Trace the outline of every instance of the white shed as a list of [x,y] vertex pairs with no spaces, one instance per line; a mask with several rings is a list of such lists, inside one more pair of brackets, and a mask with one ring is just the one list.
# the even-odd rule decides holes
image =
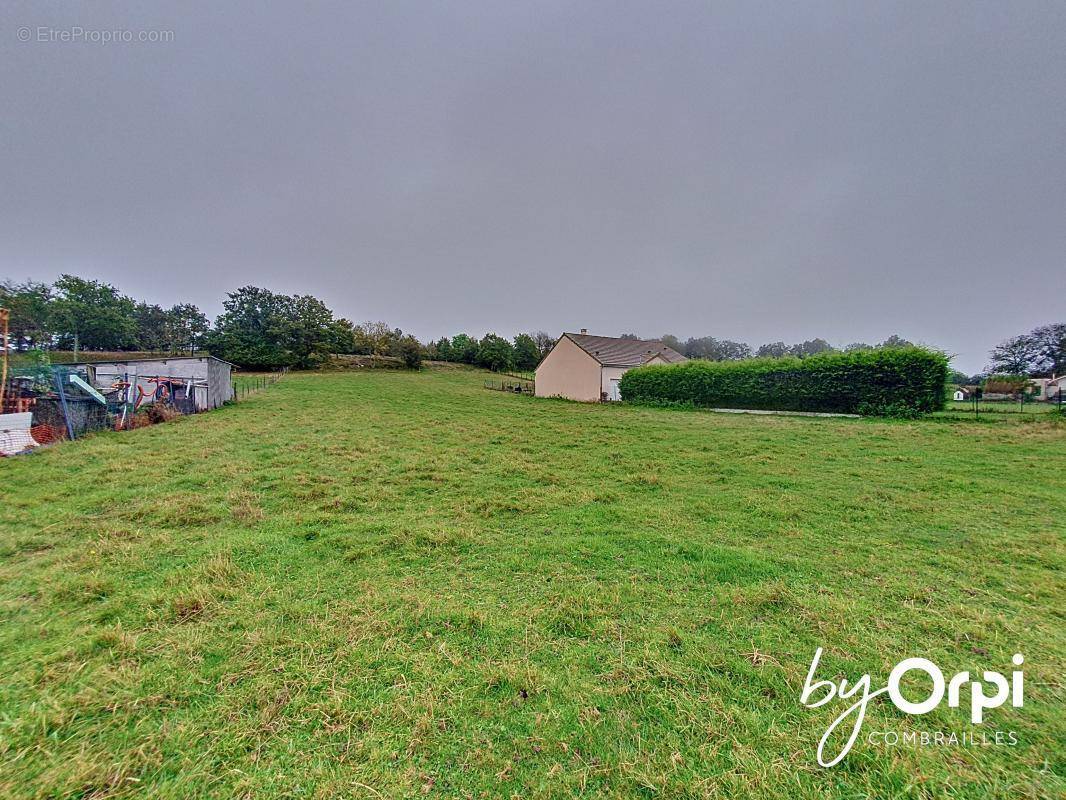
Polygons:
[[196,411],[216,408],[233,398],[232,364],[210,355],[145,358],[76,364],[87,371],[94,386],[100,389],[107,389],[119,384],[129,384],[129,401],[142,406],[164,393],[174,392],[173,401],[183,401],[195,406]]

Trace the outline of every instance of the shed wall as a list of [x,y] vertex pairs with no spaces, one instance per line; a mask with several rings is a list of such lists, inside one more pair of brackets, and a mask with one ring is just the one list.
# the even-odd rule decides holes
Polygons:
[[208,363],[209,375],[208,374],[210,408],[214,408],[234,398],[231,364],[213,359],[209,359]]
[[109,387],[119,380],[128,380],[140,387],[147,393],[153,392],[157,386],[149,380],[158,377],[193,379],[205,386],[195,388],[196,407],[200,410],[216,408],[233,397],[230,365],[217,359],[205,357],[179,357],[154,360],[138,360],[130,362],[98,362],[88,365],[95,374],[94,382],[97,387]]

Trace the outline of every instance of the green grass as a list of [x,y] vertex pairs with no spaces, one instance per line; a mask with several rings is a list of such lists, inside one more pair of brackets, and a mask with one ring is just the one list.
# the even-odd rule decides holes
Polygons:
[[272,386],[272,381],[280,380],[282,376],[268,372],[235,372],[232,376],[232,381],[238,400],[244,399],[245,395],[264,390]]
[[1066,419],[1057,403],[1039,402],[1028,402],[1023,405],[1017,402],[1003,401],[982,401],[979,406],[979,412],[975,415],[972,402],[948,400],[944,410],[930,415],[932,419],[964,421],[973,421],[987,423],[1027,424],[1060,418]]
[[[744,416],[543,400],[484,390],[478,371],[430,370],[290,375],[276,385],[217,411],[131,432],[107,433],[0,464],[0,796],[5,798],[408,797],[1061,797],[1066,785],[1064,526],[1066,503],[1066,427],[1051,422],[986,425],[947,420],[908,422]],[[945,671],[1009,670],[1013,652],[1026,654],[1026,707],[990,710],[983,730],[1016,730],[1017,747],[887,747],[859,741],[845,763],[828,771],[814,763],[816,741],[841,708],[802,709],[797,699],[816,646],[822,646],[822,675],[884,681],[895,662],[912,655],[929,656]],[[871,705],[864,731],[972,731],[966,712],[943,705],[925,717],[907,717],[880,700]]]
[[[1023,404],[1013,401],[981,401],[979,405],[979,413],[1037,414],[1058,412],[1061,408],[1057,403],[1045,402],[1027,402]],[[964,412],[973,415],[973,401],[960,401],[948,400],[945,411]]]
[[504,372],[496,373],[502,377],[512,377],[531,381],[535,380],[535,370],[519,370],[515,369]]

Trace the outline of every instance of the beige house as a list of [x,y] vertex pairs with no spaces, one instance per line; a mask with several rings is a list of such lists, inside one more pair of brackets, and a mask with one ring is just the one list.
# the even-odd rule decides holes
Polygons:
[[1053,401],[1057,400],[1060,392],[1066,395],[1066,376],[1053,377],[1049,379],[1043,378],[1030,379],[1030,387],[1034,394],[1036,399],[1040,400]]
[[686,361],[684,356],[657,340],[642,340],[588,335],[583,328],[580,334],[563,333],[557,343],[536,369],[535,392],[537,397],[559,397],[588,402],[620,400],[618,385],[622,375],[631,368],[648,364],[668,364]]

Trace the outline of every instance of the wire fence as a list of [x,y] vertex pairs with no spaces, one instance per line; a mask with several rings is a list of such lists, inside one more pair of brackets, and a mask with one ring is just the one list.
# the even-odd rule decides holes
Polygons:
[[276,383],[288,372],[288,367],[270,373],[237,375],[232,381],[233,399],[238,400],[260,391]]
[[943,411],[934,413],[935,417],[959,419],[1011,419],[1033,421],[1043,418],[1050,419],[1049,414],[1066,415],[1066,393],[1060,392],[1050,398],[1035,399],[1024,395],[1008,399],[989,399],[975,394],[964,400],[949,400]]
[[90,366],[37,365],[10,369],[0,386],[0,456],[23,454],[56,442],[76,439],[93,432],[105,430],[127,430],[167,421],[178,416],[203,412],[230,402],[235,402],[276,383],[285,372],[260,375],[239,375],[234,381],[213,382],[206,376],[139,374],[135,371],[98,373]]
[[511,392],[521,394],[535,394],[535,385],[534,381],[518,378],[505,378],[498,379],[486,379],[484,382],[484,388],[499,391]]

